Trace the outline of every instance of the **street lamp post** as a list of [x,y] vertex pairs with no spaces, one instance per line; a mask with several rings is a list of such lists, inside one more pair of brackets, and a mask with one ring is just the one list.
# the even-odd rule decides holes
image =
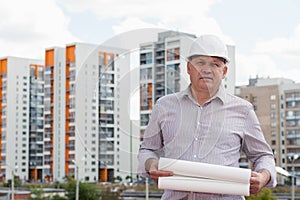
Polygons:
[[291,190],[293,191],[291,191],[292,195],[291,200],[295,200],[295,180],[294,180],[296,176],[295,175],[295,168],[294,164],[295,160],[297,160],[299,158],[299,154],[294,154],[291,156],[289,156],[290,162],[291,160],[292,168],[292,172],[291,176],[292,180],[291,182],[292,186]]
[[76,192],[75,199],[78,200],[79,200],[79,167],[75,161],[76,160],[72,160],[73,164],[74,163],[76,167]]
[[11,188],[11,195],[12,195],[11,199],[14,200],[14,178],[15,174],[14,176],[14,171],[12,168],[12,175]]
[[18,166],[12,167],[12,166],[8,164],[6,165],[10,168],[12,176],[11,185],[11,200],[14,200],[15,193],[14,195],[15,191],[14,192],[15,189],[15,184],[14,180],[15,178],[15,174],[14,170],[18,168]]

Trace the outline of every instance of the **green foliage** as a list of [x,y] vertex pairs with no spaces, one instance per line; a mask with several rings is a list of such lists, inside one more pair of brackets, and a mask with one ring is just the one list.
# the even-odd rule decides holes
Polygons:
[[132,181],[132,177],[128,175],[128,176],[125,177],[125,180],[130,181]]
[[[20,187],[22,185],[21,180],[20,180],[15,177],[14,182],[14,187]],[[3,187],[11,187],[12,183],[12,180],[10,179],[5,183],[4,182]]]
[[[80,181],[79,186],[79,199],[97,200],[100,198],[101,192],[99,188],[98,188],[96,184],[81,183]],[[76,181],[68,179],[68,180],[67,184],[63,186],[67,193],[66,195],[68,200],[75,200],[76,194]]]
[[33,190],[31,192],[32,195],[31,196],[29,199],[30,200],[50,200],[50,197],[43,197],[44,193],[45,192],[41,189],[33,188]]
[[46,197],[44,195],[44,191],[42,189],[34,188],[33,188],[31,192],[32,196],[31,194],[31,198],[28,199],[31,200],[65,200],[67,199],[58,195],[54,195],[53,197],[48,197],[50,196]]
[[65,200],[67,199],[58,195],[54,195],[51,200]]
[[272,194],[272,191],[271,190],[267,188],[263,188],[257,195],[251,195],[247,197],[246,196],[246,200],[276,200],[276,196],[275,198]]
[[122,181],[122,177],[118,176],[113,178],[113,182],[121,182]]

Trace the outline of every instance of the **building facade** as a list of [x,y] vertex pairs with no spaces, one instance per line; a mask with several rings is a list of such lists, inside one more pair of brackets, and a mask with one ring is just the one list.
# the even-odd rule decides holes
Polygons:
[[[300,130],[300,84],[295,83],[291,80],[282,78],[256,78],[249,80],[249,85],[237,88],[237,95],[247,100],[252,103],[259,120],[264,135],[274,154],[276,165],[292,173],[292,166],[295,166],[296,175],[300,174],[300,160],[291,161],[291,156],[295,154],[300,154],[300,144],[298,141]],[[279,183],[284,183],[284,178],[279,177]]]
[[[0,175],[4,181],[12,178],[12,172],[22,180],[46,182],[63,181],[68,176],[87,182],[104,181],[112,181],[118,176],[124,179],[133,174],[137,167],[132,149],[137,149],[138,143],[133,145],[130,115],[130,55],[123,49],[80,43],[73,43],[63,48],[59,47],[45,49],[45,61],[10,57],[0,59],[0,106],[1,110],[0,117],[1,121],[0,134]],[[78,168],[78,178],[76,176]]]
[[[68,44],[64,49],[55,48],[46,50],[46,83],[46,94],[50,94],[44,99],[47,106],[45,119],[47,123],[45,127],[48,138],[45,151],[46,156],[45,163],[46,168],[45,173],[45,179],[61,181],[67,176],[75,177],[87,182],[102,181],[112,181],[117,176],[124,177],[128,175],[128,171],[122,169],[129,165],[125,162],[130,158],[123,157],[120,148],[121,145],[128,147],[129,143],[122,138],[129,130],[130,119],[125,116],[123,121],[120,116],[126,115],[128,109],[125,101],[120,99],[129,99],[129,93],[125,92],[129,86],[130,82],[123,82],[120,85],[120,80],[127,72],[129,68],[129,57],[124,54],[125,50],[82,43]],[[78,169],[78,177],[76,177],[76,169]]]
[[44,103],[45,107],[44,116],[44,146],[45,144],[44,153],[44,161],[43,180],[48,181],[60,181],[64,180],[65,174],[65,128],[66,130],[65,123],[66,119],[65,115],[66,94],[65,96],[66,84],[66,72],[65,68],[66,64],[65,48],[54,47],[45,50],[45,94]]
[[[300,139],[300,84],[298,83],[296,84],[288,84],[284,85],[282,89],[283,97],[283,105],[282,120],[284,123],[284,131],[283,133],[285,137],[283,141],[285,145],[281,150],[282,156],[282,167],[291,172],[293,167],[295,167],[295,175],[298,176],[300,175],[300,159],[293,160],[292,158],[294,154],[300,155],[300,142],[299,137]],[[300,185],[300,183],[297,179],[297,185]]]
[[13,57],[0,58],[0,94],[1,98],[0,105],[1,110],[0,117],[1,122],[0,129],[0,158],[1,162],[0,167],[1,180],[5,181],[11,179],[13,175],[18,177],[22,180],[28,180],[41,175],[43,152],[42,154],[43,144],[43,104],[39,104],[43,102],[43,84],[44,80],[43,75],[43,61],[37,60]]

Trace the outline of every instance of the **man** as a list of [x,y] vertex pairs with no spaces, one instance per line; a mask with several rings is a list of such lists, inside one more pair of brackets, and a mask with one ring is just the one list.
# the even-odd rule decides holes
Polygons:
[[[259,192],[262,187],[274,187],[276,184],[276,173],[274,159],[271,149],[265,140],[258,121],[252,106],[249,102],[230,94],[226,93],[221,83],[227,72],[229,59],[226,45],[218,38],[212,35],[203,35],[193,42],[191,46],[187,64],[187,71],[190,77],[190,84],[188,88],[181,92],[165,96],[159,99],[153,108],[151,117],[142,142],[139,152],[139,173],[144,176],[149,176],[156,181],[162,176],[172,176],[174,172],[158,170],[158,161],[160,156],[176,159],[235,167],[239,167],[239,158],[242,151],[246,154],[248,159],[252,162],[253,167],[250,180],[250,193],[255,194]],[[225,199],[232,200],[245,198],[241,196],[222,194],[213,194],[166,190],[161,199]]]

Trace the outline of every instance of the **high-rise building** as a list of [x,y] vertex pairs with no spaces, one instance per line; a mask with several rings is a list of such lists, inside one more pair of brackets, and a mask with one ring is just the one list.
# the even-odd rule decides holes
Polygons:
[[0,58],[0,106],[1,110],[0,117],[1,122],[0,127],[0,173],[2,177],[2,180],[8,180],[12,178],[12,174],[14,174],[22,180],[28,180],[33,178],[37,178],[41,176],[43,152],[42,154],[43,144],[43,104],[38,104],[43,102],[43,73],[44,69],[42,60],[37,60],[13,57]]
[[[260,123],[264,135],[274,154],[276,165],[285,169],[291,172],[292,164],[291,160],[289,158],[291,154],[300,154],[300,143],[298,139],[300,131],[300,85],[295,83],[291,80],[282,78],[255,78],[249,80],[249,84],[246,86],[237,87],[236,94],[252,103]],[[300,163],[297,159],[294,163],[296,167],[297,174],[300,174]],[[281,178],[280,182],[283,182]]]
[[130,83],[129,68],[130,59],[125,50],[121,49],[81,43],[74,43],[66,46],[66,48],[50,48],[46,50],[45,87],[45,139],[45,166],[44,175],[46,180],[53,181],[62,181],[65,176],[75,177],[77,166],[79,179],[90,182],[97,181],[113,181],[114,177],[119,176],[124,178],[130,174],[127,168],[129,157],[127,153],[129,150],[129,144],[128,135],[130,127],[130,119],[128,114],[129,88]]
[[44,66],[42,65],[30,64],[29,96],[30,94],[29,101],[29,175],[28,180],[37,181],[37,180],[42,181],[43,179],[43,172],[44,166],[43,162],[44,158]]
[[[283,112],[281,113],[282,119],[284,126],[283,131],[281,134],[283,137],[284,135],[282,143],[285,145],[282,148],[280,153],[282,154],[281,159],[281,166],[290,172],[292,172],[292,168],[295,167],[295,177],[300,175],[300,159],[292,160],[294,154],[300,155],[300,97],[300,83],[294,84],[289,84],[283,85],[281,92],[283,94],[282,96]],[[300,185],[300,181],[296,181],[297,185]]]
[[[184,90],[190,83],[188,74],[186,68],[187,63],[186,60],[186,56],[190,49],[192,42],[196,39],[196,35],[172,31],[158,33],[158,40],[154,42],[146,43],[140,45],[140,131],[141,139],[148,123],[152,108],[155,102],[162,96]],[[230,61],[227,77],[224,79],[223,84],[226,90],[234,94],[235,80],[235,47],[227,45]]]
[[64,180],[65,176],[65,130],[66,129],[65,124],[66,119],[65,115],[66,109],[65,110],[66,94],[66,63],[65,48],[54,47],[46,49],[45,54],[45,77],[44,116],[44,152],[44,160],[43,180],[48,181],[60,181]]

